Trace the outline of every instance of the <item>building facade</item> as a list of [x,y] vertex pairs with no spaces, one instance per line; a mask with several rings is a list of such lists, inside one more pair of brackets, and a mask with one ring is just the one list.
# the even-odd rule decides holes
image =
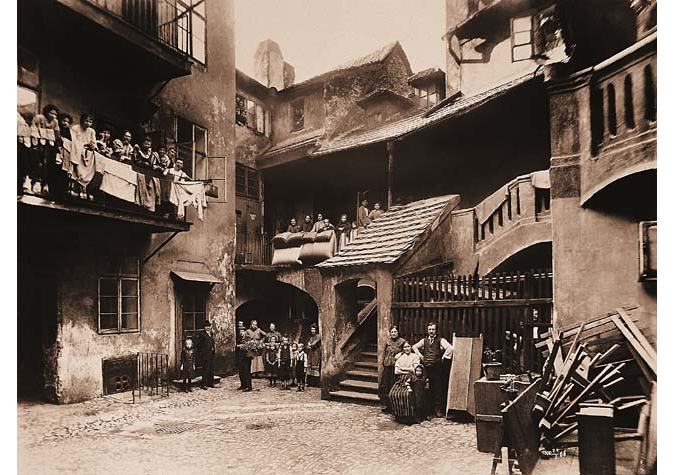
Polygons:
[[[174,147],[189,176],[218,188],[202,210],[188,206],[183,219],[164,212],[159,203],[134,204],[134,190],[152,179],[143,171],[125,167],[124,174],[109,161],[96,158],[97,170],[110,187],[75,197],[52,182],[48,191],[20,190],[17,198],[19,226],[18,364],[20,392],[61,403],[75,402],[130,387],[135,356],[139,353],[157,354],[169,379],[178,363],[183,339],[201,330],[206,319],[213,323],[217,351],[216,370],[225,373],[233,369],[234,333],[234,202],[234,116],[235,87],[233,2],[194,1],[133,3],[80,0],[49,2],[38,0],[20,3],[18,14],[19,47],[18,108],[27,124],[46,104],[53,104],[79,122],[81,113],[92,114],[95,129],[109,128],[114,139],[129,129],[135,144],[148,134],[156,151],[161,146]],[[64,176],[57,165],[49,180]],[[120,199],[122,189],[132,192],[127,201]],[[117,174],[137,183],[119,182]],[[19,149],[19,166],[25,154]]]

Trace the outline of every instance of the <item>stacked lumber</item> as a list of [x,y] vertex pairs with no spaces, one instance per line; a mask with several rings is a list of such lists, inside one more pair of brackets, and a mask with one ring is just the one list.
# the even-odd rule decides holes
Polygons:
[[[615,428],[615,440],[637,439],[642,441],[642,465],[648,469],[651,465],[656,441],[656,432],[647,430],[655,420],[657,353],[636,325],[637,318],[630,314],[637,307],[625,307],[588,321],[542,335],[542,340],[536,344],[546,358],[542,373],[542,384],[536,396],[533,414],[541,432],[541,442],[547,450],[578,445],[577,431],[578,427],[577,415],[581,404],[612,404],[616,420],[635,420],[635,427]],[[637,413],[638,417],[620,417]]]

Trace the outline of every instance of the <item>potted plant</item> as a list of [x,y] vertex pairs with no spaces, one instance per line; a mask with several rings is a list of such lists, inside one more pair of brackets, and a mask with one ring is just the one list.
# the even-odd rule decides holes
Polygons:
[[499,356],[502,352],[501,350],[490,350],[489,348],[484,351],[483,356],[484,363],[483,364],[483,369],[487,380],[499,380],[501,375],[502,363],[497,360]]

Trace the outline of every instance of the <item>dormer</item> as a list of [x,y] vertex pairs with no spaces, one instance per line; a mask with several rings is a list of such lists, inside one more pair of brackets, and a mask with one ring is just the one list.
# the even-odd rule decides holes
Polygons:
[[440,68],[429,68],[413,75],[408,78],[408,84],[413,88],[415,99],[419,108],[423,108],[432,107],[445,98],[445,74]]
[[377,89],[356,101],[356,103],[364,112],[366,119],[366,123],[369,128],[377,126],[383,123],[401,118],[405,112],[415,106],[415,101],[396,93],[388,89]]

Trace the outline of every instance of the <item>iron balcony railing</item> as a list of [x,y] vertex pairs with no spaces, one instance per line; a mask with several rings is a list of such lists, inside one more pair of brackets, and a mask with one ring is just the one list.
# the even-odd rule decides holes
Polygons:
[[193,32],[191,12],[195,4],[203,2],[172,0],[87,0],[91,3],[113,14],[152,38],[166,44],[177,52],[187,56],[193,56],[192,34]]

